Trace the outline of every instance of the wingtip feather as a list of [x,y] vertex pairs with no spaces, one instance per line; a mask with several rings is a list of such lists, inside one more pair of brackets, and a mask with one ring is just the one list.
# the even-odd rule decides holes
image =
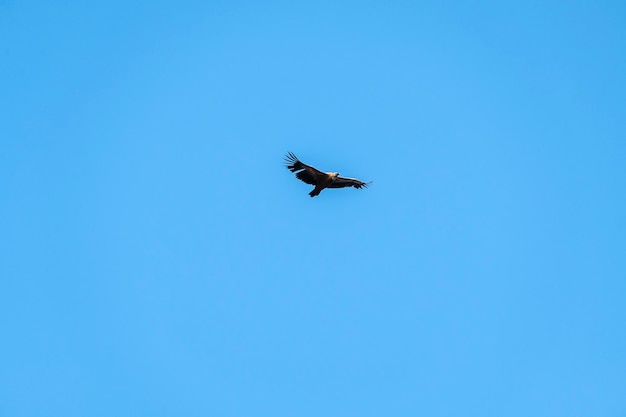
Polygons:
[[290,171],[294,172],[301,168],[297,167],[299,166],[297,165],[302,163],[298,159],[293,152],[289,151],[284,157],[284,161],[285,165]]

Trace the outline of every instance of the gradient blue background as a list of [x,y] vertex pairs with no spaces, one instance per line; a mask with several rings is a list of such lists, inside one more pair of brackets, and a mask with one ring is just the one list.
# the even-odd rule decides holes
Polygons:
[[[509,416],[626,416],[626,6],[621,1],[427,2],[85,2],[3,1],[0,5],[0,176],[1,194],[0,219],[0,416]],[[369,190],[327,190],[316,198],[281,165],[287,150],[316,167],[375,182]]]

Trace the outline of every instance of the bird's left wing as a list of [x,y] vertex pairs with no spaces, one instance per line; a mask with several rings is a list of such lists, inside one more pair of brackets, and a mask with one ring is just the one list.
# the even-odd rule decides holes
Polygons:
[[339,176],[327,188],[336,188],[353,187],[359,189],[365,187],[366,189],[371,182],[364,182],[359,180],[355,178],[347,178]]

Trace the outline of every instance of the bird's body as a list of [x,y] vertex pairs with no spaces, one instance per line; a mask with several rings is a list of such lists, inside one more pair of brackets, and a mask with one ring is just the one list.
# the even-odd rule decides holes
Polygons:
[[313,191],[311,191],[310,196],[313,197],[319,194],[323,189],[331,186],[338,176],[338,173],[326,173],[327,175],[320,177],[317,182]]
[[309,194],[312,197],[319,195],[322,190],[326,188],[336,188],[353,187],[359,189],[365,187],[369,184],[354,178],[347,178],[339,176],[339,172],[322,172],[313,167],[301,162],[293,153],[289,152],[285,159],[286,167],[292,172],[296,173],[296,177],[302,181],[315,187]]

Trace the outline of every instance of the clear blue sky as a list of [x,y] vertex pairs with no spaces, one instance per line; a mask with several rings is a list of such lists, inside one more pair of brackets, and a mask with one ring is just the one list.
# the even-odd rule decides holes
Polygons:
[[[1,192],[0,219],[0,417],[222,416],[245,417],[412,416],[626,416],[626,5],[620,1],[337,2],[333,1],[205,2],[65,2],[8,0],[0,3],[0,178]],[[326,190],[316,198],[281,165],[287,150],[319,168],[375,182],[368,190]]]

